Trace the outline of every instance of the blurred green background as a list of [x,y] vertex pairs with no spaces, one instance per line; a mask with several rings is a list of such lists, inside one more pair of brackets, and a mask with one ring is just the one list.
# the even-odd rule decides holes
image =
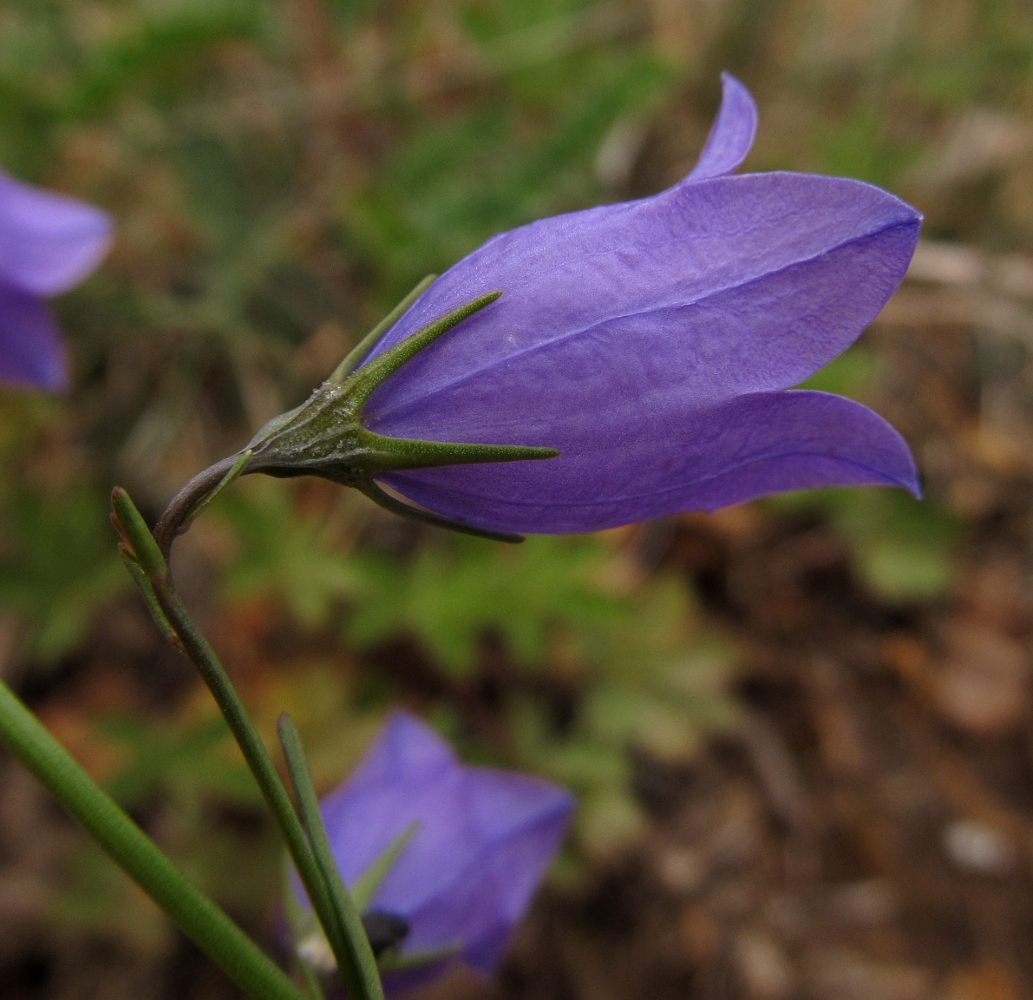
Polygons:
[[[118,243],[99,273],[56,305],[74,357],[74,389],[60,398],[0,389],[0,630],[3,673],[51,710],[47,719],[124,803],[157,823],[165,843],[226,905],[262,913],[276,884],[275,846],[249,829],[256,795],[187,668],[151,634],[116,556],[105,504],[112,483],[124,484],[151,518],[192,474],[239,447],[266,419],[298,403],[424,274],[441,271],[493,234],[542,216],[659,191],[689,171],[718,104],[722,69],[745,81],[760,105],[761,127],[747,170],[789,169],[855,176],[891,188],[927,213],[925,236],[1002,255],[1033,250],[1033,9],[1017,0],[647,0],[355,0],[5,0],[0,8],[0,164],[14,175],[97,203],[115,216]],[[572,882],[643,832],[642,769],[688,765],[707,736],[736,728],[740,713],[728,690],[740,650],[735,630],[700,611],[700,592],[668,559],[684,518],[587,537],[532,539],[518,549],[418,529],[324,483],[245,480],[217,502],[176,548],[181,585],[267,728],[284,707],[299,719],[323,789],[342,778],[389,705],[400,700],[426,713],[473,758],[537,771],[567,783],[582,796],[576,839],[561,872]],[[890,609],[935,605],[956,590],[955,554],[982,515],[921,450],[931,497],[922,506],[894,492],[849,491],[774,499],[745,515],[775,526],[814,518],[843,540],[859,584]],[[871,403],[918,436],[924,427],[878,338],[865,340],[812,382]],[[121,886],[84,850],[80,873],[66,881],[59,909],[70,921],[118,921],[125,933],[148,934]],[[226,877],[225,857],[255,852],[254,885]]]

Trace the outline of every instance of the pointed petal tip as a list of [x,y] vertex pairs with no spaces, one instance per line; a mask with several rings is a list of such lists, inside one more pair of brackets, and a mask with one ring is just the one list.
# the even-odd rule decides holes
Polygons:
[[[767,480],[763,475],[751,489],[748,475],[738,488],[746,487],[744,499],[801,488],[883,486],[903,488],[920,500],[921,494],[918,470],[911,449],[901,434],[877,412],[849,398],[811,390],[795,390],[768,397],[787,417],[788,442],[795,439],[795,447],[758,464],[785,462],[784,473]],[[766,408],[763,395],[754,398],[762,408]]]
[[390,713],[374,743],[375,746],[392,745],[407,752],[411,751],[417,758],[428,756],[447,756],[454,760],[458,760],[452,746],[433,728],[417,715],[403,709],[394,708]]
[[721,76],[722,84],[722,101],[699,159],[685,181],[698,181],[720,176],[732,172],[743,162],[754,142],[758,125],[758,110],[750,92],[738,79],[725,71]]
[[920,501],[924,499],[924,493],[917,468],[912,459],[912,467],[911,474],[905,480],[898,483],[900,487],[908,491],[915,499]]
[[751,93],[748,89],[738,78],[728,71],[722,71],[720,75],[722,86],[722,100],[730,98],[738,100],[747,101],[751,104],[755,104]]
[[899,488],[908,492],[917,500],[923,500],[923,493],[919,478],[918,471],[911,456],[910,452],[905,443],[904,447],[907,451],[907,457],[910,461],[910,468],[894,472],[872,468],[873,478],[869,483],[859,483],[855,485],[883,486],[893,488]]

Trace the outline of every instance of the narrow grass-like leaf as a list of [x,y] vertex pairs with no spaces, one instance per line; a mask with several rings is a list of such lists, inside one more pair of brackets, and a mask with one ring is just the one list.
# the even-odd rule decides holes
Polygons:
[[297,799],[300,814],[316,862],[346,938],[346,949],[344,955],[337,955],[338,963],[350,995],[358,1000],[383,1000],[384,996],[376,960],[362,924],[360,915],[337,868],[319,808],[318,800],[298,731],[289,716],[285,712],[278,721],[278,731]]

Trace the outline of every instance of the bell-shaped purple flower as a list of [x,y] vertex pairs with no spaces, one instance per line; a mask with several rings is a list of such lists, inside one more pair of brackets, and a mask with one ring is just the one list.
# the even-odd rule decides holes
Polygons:
[[85,278],[102,260],[111,244],[112,226],[109,216],[99,209],[63,195],[27,185],[0,171],[0,381],[55,390],[67,384],[67,363],[64,348],[54,319],[43,299],[63,293]]
[[[569,792],[541,779],[518,773],[464,765],[441,737],[412,715],[395,712],[350,780],[320,803],[336,862],[347,885],[351,885],[409,830],[415,831],[373,896],[368,910],[380,916],[402,920],[408,929],[397,948],[401,956],[455,946],[463,961],[489,975],[499,962],[508,939],[562,841],[575,802]],[[412,971],[402,980],[387,977],[386,985],[412,984]]]
[[887,484],[919,492],[914,462],[901,436],[872,411],[848,399],[812,391],[789,391],[847,348],[872,320],[903,278],[917,241],[921,218],[913,208],[881,189],[850,179],[781,172],[727,176],[745,159],[758,124],[754,101],[742,85],[726,74],[722,107],[697,165],[683,181],[657,196],[542,220],[493,238],[436,280],[377,346],[372,358],[464,303],[496,289],[504,294],[425,349],[375,389],[361,416],[368,430],[395,438],[551,447],[560,450],[558,458],[376,472],[379,481],[445,519],[494,531],[557,533],[591,531],[679,511],[709,510],[777,491],[838,485]]

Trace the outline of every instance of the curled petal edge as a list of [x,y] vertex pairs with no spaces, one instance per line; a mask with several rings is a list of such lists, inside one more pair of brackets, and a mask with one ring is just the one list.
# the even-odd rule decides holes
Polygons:
[[695,166],[682,183],[691,182],[724,175],[737,169],[747,156],[754,142],[758,125],[758,110],[751,94],[743,84],[726,71],[722,76],[722,102],[703,149]]

